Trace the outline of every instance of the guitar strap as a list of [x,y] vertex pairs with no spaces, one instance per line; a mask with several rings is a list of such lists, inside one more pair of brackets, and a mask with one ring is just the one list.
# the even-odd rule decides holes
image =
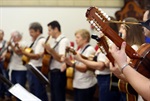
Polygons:
[[[54,49],[57,47],[61,40],[65,38],[66,37],[62,37],[55,45],[53,48]],[[53,58],[52,56],[50,62],[50,64]]]
[[81,54],[83,54],[86,49],[90,46],[92,46],[88,44],[82,51]]
[[1,49],[3,49],[5,46],[6,41],[4,39],[3,44]]
[[[34,42],[33,41],[29,47],[29,48],[33,48],[32,47],[34,44],[36,40]],[[37,41],[38,42],[41,38],[45,38],[44,37],[40,37]]]

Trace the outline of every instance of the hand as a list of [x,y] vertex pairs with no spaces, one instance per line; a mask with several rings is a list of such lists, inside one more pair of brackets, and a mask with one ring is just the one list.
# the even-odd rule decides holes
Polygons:
[[45,49],[50,51],[52,49],[49,43],[45,44],[43,44],[43,46]]
[[116,45],[112,45],[112,47],[110,47],[110,51],[116,62],[119,66],[120,67],[125,66],[123,65],[127,64],[127,56],[125,52],[126,42],[123,42],[121,46],[121,47],[120,51],[119,49]]
[[113,72],[116,76],[120,76],[120,74],[122,74],[120,69],[116,63],[115,61],[114,66],[113,66],[111,62],[110,62],[109,66],[110,64],[109,68],[110,66],[110,71]]
[[64,72],[65,71],[67,67],[65,63],[63,63],[60,69],[61,72]]
[[77,53],[74,57],[75,60],[79,61],[83,60],[82,59],[81,55],[77,52]]

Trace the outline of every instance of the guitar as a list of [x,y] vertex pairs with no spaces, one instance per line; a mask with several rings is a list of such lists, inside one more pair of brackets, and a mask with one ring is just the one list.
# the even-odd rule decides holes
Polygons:
[[[137,71],[148,78],[150,78],[150,67],[149,69],[150,61],[149,63],[150,57],[150,44],[145,44],[141,45],[137,52],[129,45],[127,43],[126,50],[125,48],[126,53],[131,59],[130,65]],[[86,15],[86,16],[89,22],[93,25],[93,24],[97,26],[96,28],[99,32],[101,30],[104,34],[120,48],[122,43],[124,40],[121,38],[120,38],[118,34],[109,27],[106,23],[107,22],[110,20],[106,18],[98,8],[94,7],[91,7],[87,10]],[[124,86],[120,89],[124,89],[126,93],[127,92],[131,94],[132,94],[132,93],[131,89],[127,86]],[[132,88],[131,86],[132,90],[135,90]]]
[[[66,73],[67,81],[67,89],[72,90],[73,90],[73,86],[72,88],[73,82],[74,72],[74,68],[72,67],[67,65]],[[71,47],[66,46],[68,47],[66,47],[66,52],[64,53],[69,53],[70,52],[74,55],[76,55],[77,54],[75,50]],[[81,57],[85,59],[92,60],[94,59],[92,57],[92,59],[85,56],[81,54]],[[65,55],[66,57],[66,54]],[[73,62],[73,61],[72,60],[72,62]]]
[[[66,72],[67,82],[66,86],[68,90],[73,90],[73,82],[74,72],[74,68],[66,64],[67,67]],[[67,46],[65,50],[65,57],[68,55],[66,54],[70,52],[70,51],[74,53],[76,53],[74,49]],[[72,62],[73,62],[73,61],[72,60]]]
[[0,55],[1,56],[6,50],[5,58],[3,64],[5,70],[9,69],[8,68],[8,66],[10,62],[12,54],[12,50],[9,49],[10,45],[11,45],[12,38],[11,36],[8,42],[9,43],[11,44],[6,44],[8,45],[7,46],[1,50]]
[[[51,60],[51,55],[47,52],[46,48],[44,51],[44,55],[42,61],[42,66],[41,71],[44,75],[48,75],[50,62]],[[45,45],[51,37],[49,36],[48,36],[45,42]]]
[[[109,60],[110,61],[111,61],[114,66],[114,59],[109,51],[109,46],[107,41],[105,40],[107,40],[105,36],[102,36],[100,39],[97,35],[93,35],[90,37],[94,39],[99,43],[97,43],[99,47],[99,48],[101,51],[101,52],[105,54]],[[119,91],[118,87],[118,83],[119,79],[112,73],[110,75],[111,80],[110,78],[110,90],[113,91]]]
[[[23,54],[22,59],[23,65],[26,65],[30,60],[30,58],[24,55]],[[28,47],[23,50],[27,53],[33,53],[33,51],[31,47]]]

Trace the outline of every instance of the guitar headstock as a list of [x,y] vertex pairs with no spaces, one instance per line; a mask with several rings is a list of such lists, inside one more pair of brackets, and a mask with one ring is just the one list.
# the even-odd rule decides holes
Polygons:
[[97,8],[98,7],[91,7],[87,10],[86,15],[87,19],[91,25],[92,23],[92,25],[96,27],[94,28],[98,31],[102,31],[100,30],[104,31],[106,25],[107,26],[108,26],[106,22],[107,22],[111,19],[110,18],[107,14],[106,16],[106,12],[105,14],[103,10],[102,12],[102,10]]
[[66,53],[69,53],[70,52],[74,54],[75,56],[76,54],[76,50],[75,52],[74,48],[67,46],[66,49]]

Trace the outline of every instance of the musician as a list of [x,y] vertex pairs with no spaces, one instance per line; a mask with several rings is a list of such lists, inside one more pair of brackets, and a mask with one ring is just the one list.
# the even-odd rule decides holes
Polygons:
[[[4,52],[0,57],[0,75],[1,73],[4,77],[8,77],[6,75],[6,73],[7,75],[6,70],[4,70],[3,61],[4,61],[4,57],[6,52]],[[4,32],[1,28],[0,30],[0,51],[6,47],[6,40],[3,39],[4,35]],[[0,83],[0,101],[4,99],[5,95],[5,90],[6,92],[5,88],[6,89],[5,85],[1,82]]]
[[[119,32],[122,37],[133,49],[137,51],[140,46],[145,42],[143,30],[142,26],[129,24],[121,24],[120,27]],[[110,68],[111,71],[119,78],[127,82],[126,78],[122,73],[118,67],[117,66],[113,68]],[[127,22],[138,22],[138,20],[134,18],[130,17],[126,18],[122,21]],[[130,62],[130,58],[128,58],[128,62]]]
[[[149,78],[147,78],[142,75],[136,71],[129,65],[127,60],[127,56],[125,52],[126,42],[123,42],[120,50],[118,47],[115,46],[115,45],[111,47],[110,51],[115,60],[119,66],[119,68],[122,72],[126,78],[127,80],[138,93],[139,94],[143,97],[148,101],[150,100],[150,82]],[[112,64],[110,64],[110,67],[113,68]]]
[[[43,44],[45,42],[45,38],[42,36],[43,30],[43,29],[40,23],[36,22],[34,22],[30,24],[29,29],[30,36],[32,37],[32,46],[31,48],[33,49],[33,53],[31,53],[27,52],[22,49],[20,50],[22,50],[22,54],[28,57],[29,59],[30,57],[30,60],[28,64],[31,64],[35,66],[36,68],[37,66],[37,69],[41,70],[42,62],[42,55],[44,51]],[[30,92],[36,96],[43,101],[48,101],[48,99],[45,85],[35,76],[36,75],[31,72],[32,71],[27,71],[27,77],[29,84],[29,88]]]
[[[129,24],[121,24],[120,27],[119,32],[121,36],[133,49],[137,51],[140,46],[145,42],[144,39],[144,35],[143,31],[142,26]],[[126,81],[124,76],[122,74],[120,70],[116,68],[110,68],[110,69],[117,77],[122,79]],[[130,17],[126,18],[122,21],[127,22],[138,22],[138,20],[134,18]],[[130,62],[130,60],[128,57],[128,62]]]
[[[80,61],[76,60],[75,63],[73,63],[66,59],[67,60],[65,60],[67,64],[73,67],[74,67],[75,70],[74,75],[73,81],[74,95],[74,100],[77,101],[92,101],[93,99],[96,88],[96,86],[97,82],[96,77],[93,70],[92,69],[87,67],[87,65],[86,65]],[[89,31],[88,31],[85,29],[81,29],[75,32],[76,43],[80,48],[78,49],[78,53],[83,55],[87,57],[91,56],[91,55],[95,54],[95,49],[89,44],[90,40],[90,35]]]
[[[10,44],[11,48],[13,51],[13,53],[11,57],[11,60],[8,67],[9,71],[9,78],[13,84],[14,84],[18,83],[24,87],[25,87],[26,81],[26,77],[27,69],[26,67],[22,65],[21,55],[22,57],[22,55],[18,48],[19,47],[25,47],[28,45],[23,41],[22,40],[22,34],[18,31],[16,30],[11,33],[12,38],[12,42],[7,43]],[[18,101],[20,100],[18,99],[17,99]]]
[[45,44],[44,46],[45,48],[49,53],[52,57],[51,61],[50,62],[50,81],[51,85],[50,89],[51,95],[51,101],[65,101],[66,99],[66,70],[64,69],[62,69],[63,64],[64,64],[61,60],[61,56],[65,54],[65,50],[67,45],[68,47],[70,43],[68,39],[69,38],[67,38],[63,35],[61,31],[61,27],[58,21],[55,20],[49,23],[48,24],[48,33],[51,37],[55,39],[55,42],[52,44]]

